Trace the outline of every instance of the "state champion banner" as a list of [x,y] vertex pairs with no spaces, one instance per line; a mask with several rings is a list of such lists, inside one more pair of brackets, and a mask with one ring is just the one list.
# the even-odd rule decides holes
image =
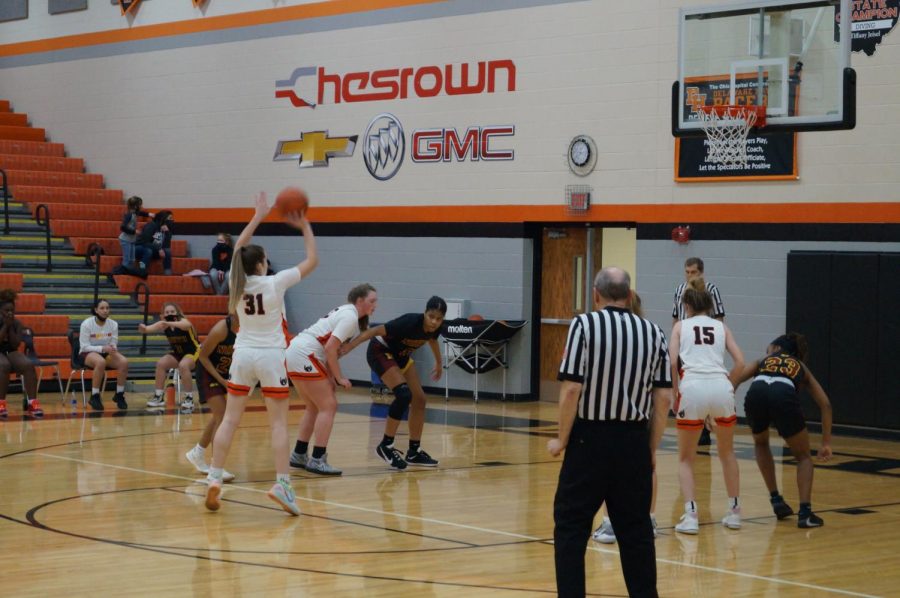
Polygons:
[[[793,180],[799,178],[796,150],[796,133],[766,133],[764,128],[760,130],[752,130],[747,140],[748,163],[746,167],[719,164],[709,159],[708,139],[704,137],[675,138],[675,180],[679,182],[711,182],[753,180]],[[696,77],[684,79],[686,87],[684,113],[691,116],[691,120],[697,120],[696,114],[700,105],[721,105],[730,103],[730,77],[726,75],[707,77]],[[735,80],[735,105],[756,105],[758,73],[736,73]],[[799,77],[793,74],[789,80],[789,114],[795,115]],[[764,90],[768,90],[767,75],[763,74]]]

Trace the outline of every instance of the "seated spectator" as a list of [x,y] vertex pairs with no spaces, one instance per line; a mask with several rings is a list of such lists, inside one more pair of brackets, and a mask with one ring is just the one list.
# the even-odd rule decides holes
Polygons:
[[151,260],[158,259],[163,259],[164,274],[168,275],[172,274],[171,240],[173,232],[174,216],[170,210],[162,210],[149,222],[143,228],[138,236],[135,251],[138,262],[139,271],[141,276],[146,276]]
[[100,395],[106,368],[114,369],[118,372],[116,392],[113,399],[119,409],[124,410],[128,408],[124,393],[128,370],[128,359],[118,351],[118,324],[109,317],[110,303],[103,298],[96,300],[91,310],[92,316],[83,321],[80,327],[80,358],[85,365],[93,370],[91,395],[89,404],[93,410],[100,411],[104,409]]
[[24,327],[20,321],[15,318],[15,302],[17,294],[11,289],[2,289],[0,293],[0,418],[6,419],[8,415],[7,402],[6,398],[10,374],[16,371],[22,378],[25,391],[24,408],[25,416],[38,418],[43,416],[43,412],[36,398],[37,394],[37,381],[35,369],[31,362],[23,353],[18,350],[22,340],[22,331]]
[[156,366],[155,387],[154,396],[147,403],[147,409],[165,408],[164,383],[169,369],[178,369],[185,394],[181,407],[183,411],[190,412],[194,409],[192,379],[200,347],[197,335],[191,323],[184,315],[180,307],[174,303],[164,303],[159,321],[148,326],[142,323],[138,325],[138,330],[141,334],[164,333],[171,347],[170,352],[160,358]]
[[[230,234],[226,233],[219,233],[217,239],[217,243],[212,249],[209,273],[209,280],[216,295],[229,295],[229,289],[228,279],[233,253],[233,242]],[[203,282],[207,282],[204,277]]]
[[142,198],[135,196],[130,196],[127,201],[127,210],[124,214],[120,226],[120,233],[119,238],[122,249],[122,266],[126,271],[132,267],[135,257],[135,246],[137,234],[138,217],[154,217],[153,213],[147,212],[142,210]]

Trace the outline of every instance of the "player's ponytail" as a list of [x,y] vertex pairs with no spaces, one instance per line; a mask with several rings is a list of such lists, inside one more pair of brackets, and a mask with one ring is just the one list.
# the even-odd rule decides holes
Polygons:
[[707,290],[705,281],[703,277],[699,276],[690,280],[683,294],[682,303],[691,308],[695,315],[707,315],[712,311],[713,307],[712,297]]
[[252,244],[240,247],[232,256],[232,263],[229,274],[229,313],[236,313],[238,305],[244,293],[247,276],[257,274],[258,266],[265,258],[265,251],[261,246]]

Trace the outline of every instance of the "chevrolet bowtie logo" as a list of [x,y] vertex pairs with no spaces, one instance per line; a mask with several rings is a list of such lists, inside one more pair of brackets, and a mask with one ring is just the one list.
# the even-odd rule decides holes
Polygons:
[[342,137],[328,137],[328,131],[316,131],[314,132],[302,133],[299,140],[282,140],[278,142],[273,160],[277,161],[298,160],[300,168],[328,166],[331,157],[349,157],[353,155],[358,136]]

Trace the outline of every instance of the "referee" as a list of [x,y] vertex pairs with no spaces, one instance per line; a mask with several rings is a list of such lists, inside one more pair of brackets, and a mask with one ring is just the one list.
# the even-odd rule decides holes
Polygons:
[[626,306],[631,292],[628,272],[610,266],[601,270],[594,280],[593,299],[598,310],[578,316],[571,323],[558,376],[562,383],[559,400],[559,436],[548,442],[548,450],[554,457],[565,451],[554,503],[554,535],[557,588],[560,597],[585,596],[585,552],[594,515],[605,501],[620,547],[620,557],[629,596],[657,597],[655,551],[650,512],[654,453],[663,434],[671,399],[671,376],[666,339],[660,327],[631,313]]

